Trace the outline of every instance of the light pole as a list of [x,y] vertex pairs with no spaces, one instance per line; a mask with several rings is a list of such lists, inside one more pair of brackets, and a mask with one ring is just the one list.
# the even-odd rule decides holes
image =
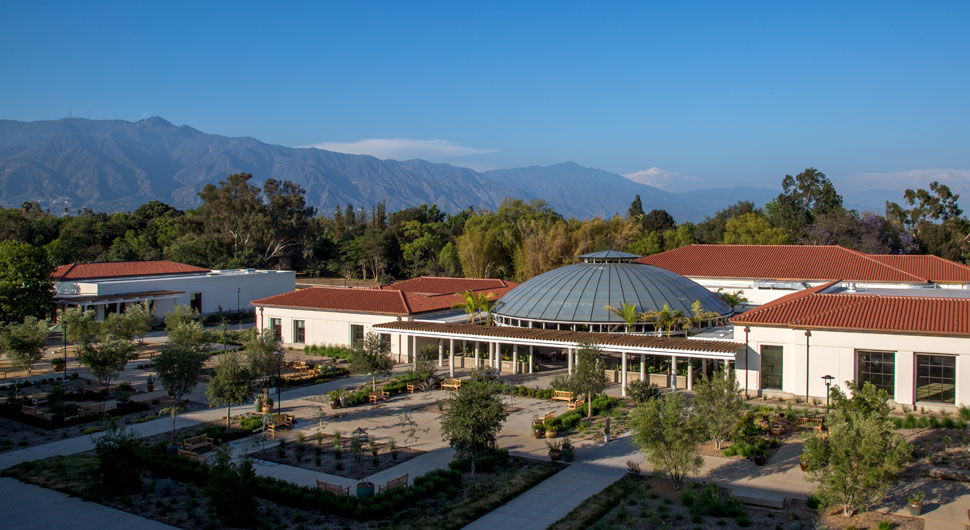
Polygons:
[[822,377],[822,378],[826,386],[826,412],[829,408],[829,391],[831,383],[834,377],[830,375],[826,375]]
[[240,310],[241,309],[240,302],[240,294],[241,288],[237,286],[237,312],[236,316],[237,320],[237,330],[241,329],[241,325]]

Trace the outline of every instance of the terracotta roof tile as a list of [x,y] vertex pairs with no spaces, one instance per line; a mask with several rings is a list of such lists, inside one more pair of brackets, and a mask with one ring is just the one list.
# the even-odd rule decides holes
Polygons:
[[499,289],[518,285],[511,282],[499,279],[440,277],[421,276],[421,277],[396,282],[385,288],[395,289],[411,293],[434,294],[452,294],[467,291],[478,291],[492,289]]
[[164,275],[211,272],[209,269],[168,261],[160,260],[154,261],[100,262],[96,263],[75,263],[59,266],[52,275],[55,280],[60,281],[87,280],[107,278]]
[[[252,301],[252,305],[371,313],[397,315],[403,316],[450,308],[464,300],[459,294],[451,293],[429,295],[404,291],[387,287],[373,288],[312,287]],[[486,290],[493,300],[498,298],[513,288],[511,285],[503,288]]]
[[970,282],[970,266],[962,264],[933,255],[870,255],[871,258],[895,268],[928,280],[939,283],[959,283]]
[[909,333],[970,336],[970,298],[919,297],[915,296],[890,296],[869,294],[828,293],[820,292],[827,286],[821,286],[815,289],[793,294],[732,318],[731,322],[738,325],[757,324],[804,329],[832,329],[878,331],[894,333]]

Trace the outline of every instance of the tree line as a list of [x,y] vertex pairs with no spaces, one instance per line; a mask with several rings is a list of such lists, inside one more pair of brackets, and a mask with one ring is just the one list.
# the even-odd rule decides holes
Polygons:
[[[970,223],[958,204],[959,195],[935,181],[928,189],[905,190],[901,203],[887,203],[884,213],[848,210],[831,181],[821,172],[810,167],[800,173],[783,177],[781,194],[762,207],[745,200],[721,210],[698,223],[678,223],[665,210],[644,211],[640,196],[633,197],[626,215],[582,220],[562,216],[541,200],[506,199],[495,211],[471,209],[449,214],[428,203],[389,213],[381,203],[364,209],[350,204],[320,213],[306,203],[305,191],[293,182],[268,179],[261,188],[252,184],[251,174],[233,174],[216,184],[207,185],[199,194],[201,206],[184,211],[154,200],[131,212],[103,213],[86,209],[58,217],[32,203],[0,211],[0,241],[16,241],[40,250],[50,266],[79,262],[165,259],[210,268],[285,268],[312,275],[385,281],[419,275],[495,277],[519,281],[574,261],[582,253],[612,248],[647,256],[693,243],[722,244],[836,244],[869,253],[930,253],[959,262],[970,263]],[[0,263],[19,259],[11,254],[30,252],[21,248],[3,247]]]

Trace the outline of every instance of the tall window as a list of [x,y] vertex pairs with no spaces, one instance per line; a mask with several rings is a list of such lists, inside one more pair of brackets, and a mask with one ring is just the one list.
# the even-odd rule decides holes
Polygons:
[[391,336],[388,334],[380,334],[380,341],[382,348],[386,351],[390,352],[391,342]]
[[761,384],[762,388],[769,389],[781,390],[783,382],[783,346],[775,346],[763,345],[761,348]]
[[362,347],[363,343],[364,335],[364,329],[363,325],[357,325],[351,324],[351,346],[355,348]]
[[916,392],[916,400],[955,404],[955,368],[956,358],[952,356],[916,354],[917,371]]
[[894,384],[895,380],[894,373],[895,352],[862,351],[858,351],[858,372],[857,383],[861,386],[867,381],[871,383],[876,387],[880,389],[886,390],[890,398],[894,397]]
[[270,327],[273,331],[276,338],[281,341],[282,339],[282,326],[280,318],[270,318]]
[[193,293],[190,297],[190,307],[197,312],[200,313],[202,312],[202,293]]
[[293,343],[305,343],[305,320],[293,320]]

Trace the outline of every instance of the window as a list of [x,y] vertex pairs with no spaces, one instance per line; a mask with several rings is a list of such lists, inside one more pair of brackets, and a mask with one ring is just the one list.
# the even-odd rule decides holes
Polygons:
[[197,312],[200,313],[202,312],[202,293],[192,293],[190,299],[190,307]]
[[783,382],[783,346],[775,346],[763,345],[761,348],[761,384],[762,388],[769,389],[781,390]]
[[282,340],[282,326],[280,318],[270,318],[270,327],[273,331],[275,336],[276,336],[277,340]]
[[916,354],[916,370],[917,374],[916,389],[916,400],[955,404],[955,357],[939,355]]
[[894,368],[895,352],[858,351],[858,372],[857,383],[861,386],[867,381],[871,383],[876,387],[887,391],[890,398],[894,397]]
[[391,338],[389,334],[380,334],[380,343],[383,350],[389,352],[391,347]]
[[356,348],[362,347],[363,343],[364,335],[364,329],[363,325],[357,325],[351,324],[351,347]]
[[293,320],[293,343],[305,343],[305,320]]

